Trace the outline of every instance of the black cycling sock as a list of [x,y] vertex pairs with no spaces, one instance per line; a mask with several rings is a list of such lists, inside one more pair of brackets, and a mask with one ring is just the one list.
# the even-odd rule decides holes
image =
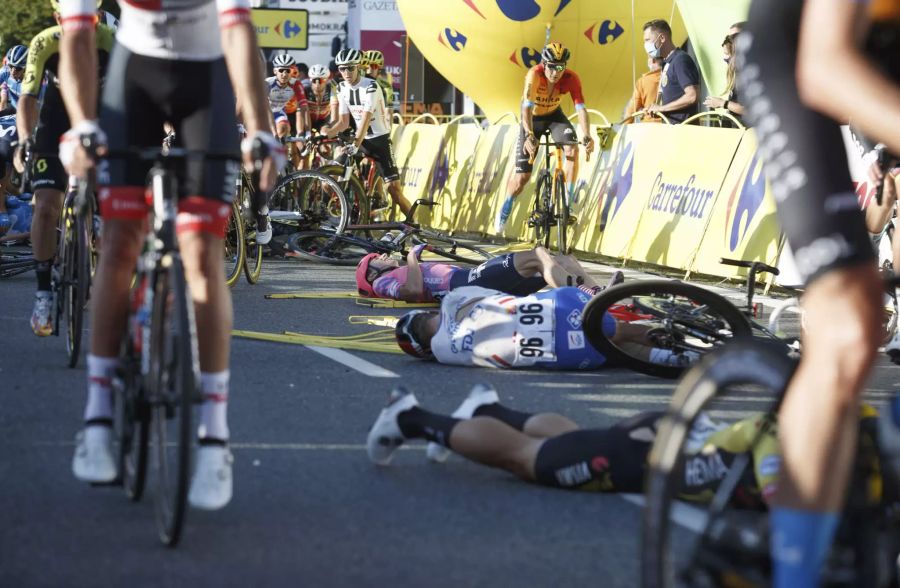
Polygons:
[[514,428],[519,431],[523,431],[525,424],[534,414],[517,411],[504,406],[499,403],[493,403],[480,406],[474,411],[473,416],[482,416],[496,419]]
[[401,433],[408,439],[420,438],[435,442],[448,448],[451,431],[461,420],[448,416],[430,412],[415,405],[410,409],[399,414],[397,420]]
[[36,262],[35,272],[37,276],[37,290],[48,292],[52,289],[51,282],[51,274],[52,262],[48,260],[46,261],[40,261]]

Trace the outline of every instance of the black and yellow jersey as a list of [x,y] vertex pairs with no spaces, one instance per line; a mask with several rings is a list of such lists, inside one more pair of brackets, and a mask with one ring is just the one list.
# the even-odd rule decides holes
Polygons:
[[[62,28],[58,25],[43,30],[34,37],[30,44],[25,73],[22,84],[22,93],[38,97],[45,75],[51,84],[58,85],[59,44]],[[105,71],[108,57],[114,43],[115,30],[104,24],[98,24],[96,31],[96,44],[99,56],[101,72]]]

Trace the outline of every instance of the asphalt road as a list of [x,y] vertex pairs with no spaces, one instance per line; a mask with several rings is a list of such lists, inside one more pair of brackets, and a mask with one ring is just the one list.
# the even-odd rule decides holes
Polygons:
[[[138,504],[129,503],[119,487],[91,487],[73,479],[70,462],[85,397],[84,360],[74,371],[64,367],[65,351],[62,338],[37,339],[27,325],[35,281],[31,273],[0,282],[0,453],[0,586],[522,586],[598,585],[608,587],[637,586],[639,508],[620,496],[568,492],[529,486],[507,474],[453,458],[441,466],[426,462],[421,443],[403,449],[389,468],[375,468],[363,450],[366,433],[393,386],[403,383],[416,392],[423,406],[450,413],[475,382],[493,383],[506,403],[523,410],[560,412],[585,426],[603,426],[642,410],[664,407],[675,384],[618,369],[586,373],[514,372],[441,366],[398,355],[353,351],[349,366],[302,346],[233,339],[230,421],[235,462],[235,497],[225,510],[213,513],[189,511],[185,535],[176,550],[163,547],[156,538],[151,494]],[[275,292],[353,289],[353,270],[266,259],[262,281],[254,287],[242,282],[234,288],[235,329],[341,335],[373,328],[349,325],[348,314],[399,314],[396,310],[369,310],[347,299],[266,300],[263,295]],[[882,360],[872,383],[874,399],[882,400],[898,380],[897,368]],[[610,270],[593,265],[591,271],[601,278]],[[383,378],[363,373],[376,368]]]

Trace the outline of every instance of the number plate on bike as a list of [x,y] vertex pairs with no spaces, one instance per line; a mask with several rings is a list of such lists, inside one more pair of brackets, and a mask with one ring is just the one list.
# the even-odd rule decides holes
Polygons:
[[517,300],[517,304],[513,307],[516,317],[516,330],[515,339],[516,347],[515,366],[530,366],[540,361],[552,361],[556,360],[554,343],[555,333],[555,299],[540,299],[533,297],[525,297]]

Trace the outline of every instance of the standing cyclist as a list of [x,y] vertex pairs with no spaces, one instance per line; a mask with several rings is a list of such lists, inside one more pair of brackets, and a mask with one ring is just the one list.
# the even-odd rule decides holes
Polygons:
[[515,148],[515,173],[511,175],[507,184],[507,194],[495,219],[494,228],[497,233],[502,232],[511,213],[514,198],[521,192],[531,176],[534,158],[539,138],[549,131],[555,142],[565,143],[564,152],[566,160],[565,170],[570,198],[573,192],[578,170],[578,152],[576,131],[560,107],[562,95],[569,93],[575,106],[586,152],[589,157],[595,147],[589,132],[589,121],[585,106],[580,79],[576,73],[565,67],[572,53],[560,43],[551,41],[542,51],[542,62],[529,70],[526,75],[523,99],[521,109],[521,125]]
[[[892,152],[900,154],[900,93],[896,37],[900,23],[900,1],[884,0],[855,2],[826,0],[756,0],[752,3],[748,31],[738,36],[739,81],[747,96],[747,113],[757,133],[781,223],[807,286],[803,299],[806,324],[801,363],[786,392],[779,417],[783,464],[771,515],[771,546],[775,586],[796,588],[816,585],[839,519],[856,448],[859,398],[879,343],[882,314],[881,289],[875,258],[851,182],[839,122],[848,118],[870,138],[885,143]],[[877,27],[894,38],[893,50],[877,50],[886,66],[882,71],[856,40],[874,15]]]
[[[259,140],[270,149],[261,174],[261,190],[271,189],[276,171],[284,162],[284,150],[269,131],[266,95],[260,82],[263,72],[247,0],[189,0],[153,2],[121,1],[121,23],[97,122],[97,111],[94,21],[96,10],[93,0],[61,0],[63,38],[60,74],[73,126],[62,138],[59,151],[71,172],[83,177],[94,163],[79,145],[86,136],[115,155],[127,149],[159,147],[164,123],[171,123],[186,151],[234,155],[234,160],[214,159],[188,162],[181,180],[176,230],[196,315],[203,401],[199,431],[200,442],[188,501],[195,507],[217,510],[231,501],[232,481],[226,410],[229,393],[229,352],[232,315],[231,297],[224,278],[223,239],[231,207],[241,151],[249,164],[252,143]],[[104,218],[103,249],[92,290],[91,352],[88,356],[88,392],[84,430],[79,435],[72,465],[77,479],[103,483],[116,478],[111,426],[111,383],[128,312],[129,285],[146,230],[147,206],[144,194],[147,172],[152,163],[121,155],[103,163],[99,174],[101,214]],[[234,90],[238,95],[242,119],[248,138],[240,144],[236,128]]]
[[23,45],[16,45],[9,49],[5,57],[6,65],[0,69],[0,117],[15,112],[21,92],[21,87],[27,60],[28,48]]
[[390,121],[386,119],[386,112],[383,93],[375,80],[364,76],[361,70],[362,55],[360,51],[355,49],[344,49],[334,58],[343,80],[338,83],[339,119],[334,125],[323,127],[323,131],[330,139],[348,128],[352,117],[356,125],[356,134],[354,143],[349,147],[351,156],[360,149],[376,161],[393,202],[398,205],[404,214],[409,214],[410,206],[403,197],[399,171],[395,163],[390,135]]

